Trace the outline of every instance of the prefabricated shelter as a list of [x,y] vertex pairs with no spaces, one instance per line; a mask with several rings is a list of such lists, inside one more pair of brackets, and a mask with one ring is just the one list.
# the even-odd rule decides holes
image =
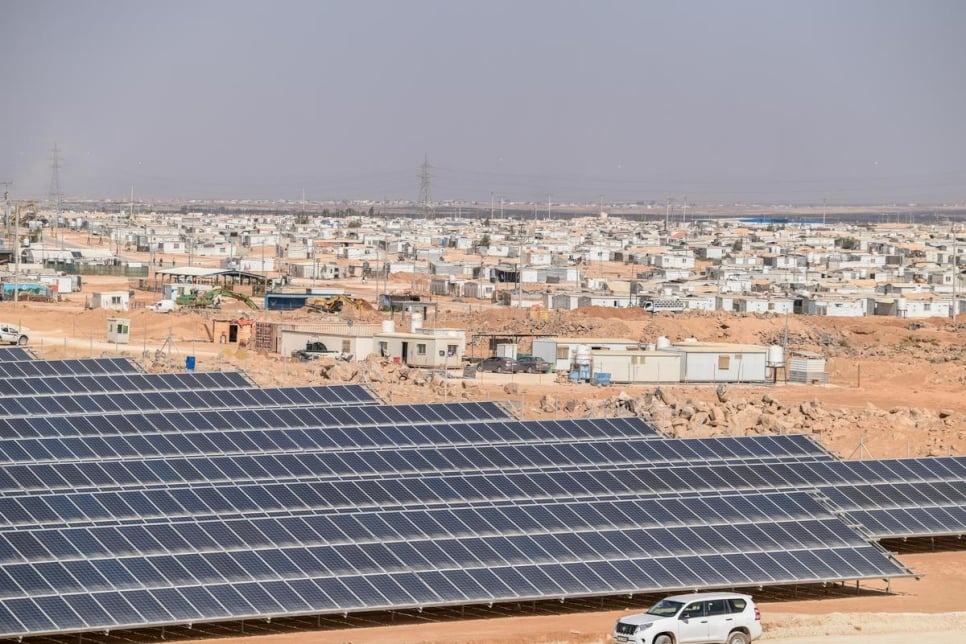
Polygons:
[[767,381],[768,351],[767,346],[689,341],[672,344],[667,350],[679,352],[681,356],[680,368],[680,381],[685,382],[763,382]]
[[379,355],[412,367],[431,368],[457,368],[462,366],[462,359],[466,349],[466,335],[464,329],[433,329],[421,328],[413,332],[398,332],[388,327],[373,337]]
[[380,330],[380,324],[352,323],[289,323],[260,321],[255,326],[254,348],[278,353],[289,358],[295,351],[305,349],[308,342],[322,342],[330,349],[350,354],[356,359],[363,360],[372,353],[374,344],[372,336]]
[[560,370],[569,371],[576,362],[579,352],[589,358],[592,352],[615,351],[625,351],[639,348],[637,341],[632,339],[581,338],[551,337],[549,338],[534,338],[531,351],[532,355],[542,358],[552,365],[554,371]]
[[495,285],[487,282],[469,281],[463,285],[463,297],[484,300],[491,300],[495,291]]
[[107,319],[107,341],[119,344],[128,344],[130,339],[130,318],[116,318],[112,317]]
[[103,292],[93,292],[91,298],[91,308],[96,309],[101,308],[113,310],[126,311],[129,309],[130,301],[130,291],[105,291]]
[[615,350],[613,351],[591,351],[591,373],[592,379],[599,373],[608,373],[610,382],[625,383],[676,383],[680,381],[681,367],[681,353],[669,351]]

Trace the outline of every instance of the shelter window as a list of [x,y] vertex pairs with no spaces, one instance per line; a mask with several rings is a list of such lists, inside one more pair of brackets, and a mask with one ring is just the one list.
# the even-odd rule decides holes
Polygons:
[[726,370],[730,368],[730,356],[726,355],[719,355],[718,358],[718,369],[722,370]]
[[425,344],[417,344],[417,354],[420,355],[426,355],[427,351],[427,345]]

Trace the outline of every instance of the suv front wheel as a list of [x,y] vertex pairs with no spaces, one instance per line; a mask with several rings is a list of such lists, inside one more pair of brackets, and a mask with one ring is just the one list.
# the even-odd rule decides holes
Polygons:
[[653,644],[673,644],[673,640],[671,636],[667,634],[661,634],[656,637]]

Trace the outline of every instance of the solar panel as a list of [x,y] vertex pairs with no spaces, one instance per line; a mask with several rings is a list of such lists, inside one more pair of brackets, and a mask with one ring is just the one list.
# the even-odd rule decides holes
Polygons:
[[0,392],[24,390],[0,417],[0,638],[241,619],[634,593],[907,576],[909,571],[855,527],[858,516],[884,531],[912,525],[919,535],[966,521],[966,461],[954,459],[840,462],[809,437],[800,435],[664,439],[652,424],[633,418],[520,421],[498,403],[379,405],[366,387],[253,389],[242,374],[182,374],[163,376],[120,374],[0,378]]
[[151,374],[133,373],[95,376],[91,375],[70,376],[66,375],[41,377],[0,379],[0,396],[12,397],[23,396],[42,396],[64,394],[110,392],[131,392],[220,389],[244,387],[251,387],[253,383],[241,372],[194,372],[171,374]]
[[84,413],[138,413],[147,411],[229,409],[247,409],[261,407],[294,407],[373,404],[377,401],[365,385],[349,384],[308,387],[296,387],[257,389],[251,387],[214,390],[176,390],[159,393],[153,391],[120,393],[110,392],[64,394],[37,396],[21,396],[5,400],[0,412],[0,417],[49,415],[64,415]]
[[[660,463],[651,447],[653,439],[629,439],[620,434],[605,438],[595,436],[563,443],[525,444],[488,444],[384,448],[328,449],[306,432],[239,433],[235,441],[230,433],[165,436],[99,437],[89,442],[82,439],[25,440],[0,443],[0,459],[10,463],[0,474],[0,493],[97,490],[104,491],[115,486],[147,486],[226,482],[238,485],[270,477],[273,482],[354,478],[359,486],[365,478],[378,477],[384,486],[389,478],[420,477],[426,483],[427,477],[518,472],[540,472],[545,484],[564,486],[574,495],[591,490],[602,496],[615,489],[614,480],[619,480],[635,494],[655,494],[649,469]],[[688,465],[677,477],[669,467],[656,477],[677,486],[678,493],[696,491],[692,473],[697,467]],[[259,452],[244,451],[241,436],[263,436]],[[121,480],[113,480],[110,473],[121,467]],[[604,421],[585,420],[589,426]],[[132,481],[129,472],[137,471],[136,480]],[[667,493],[669,486],[661,485],[660,492]],[[756,438],[734,439],[753,443]]]
[[[486,514],[471,508],[317,515],[238,521],[193,521],[114,527],[25,531],[17,550],[0,549],[0,636],[11,637],[48,632],[116,628],[179,623],[191,614],[194,620],[257,617],[406,608],[458,603],[497,602],[652,591],[910,575],[907,569],[848,529],[839,519],[804,493],[718,497],[701,502],[704,511],[688,506],[696,500],[565,503],[491,506]],[[733,547],[733,534],[749,534],[743,551]],[[686,518],[670,527],[660,518],[667,514]],[[55,556],[41,544],[72,548]],[[521,524],[543,526],[538,533],[517,524]],[[810,515],[804,522],[795,515],[800,512]]]
[[143,371],[135,362],[126,358],[106,358],[100,359],[31,360],[13,361],[0,361],[0,379],[13,379],[47,377],[61,375],[99,375],[108,374],[139,373]]
[[[102,416],[93,432],[86,416],[68,416],[57,418],[32,416],[20,419],[0,417],[0,437],[46,437],[91,434],[147,433],[157,431],[191,431],[201,423],[209,430],[226,431],[241,429],[328,428],[333,436],[339,427],[409,427],[418,424],[426,425],[425,433],[430,436],[440,433],[442,428],[476,421],[476,425],[465,430],[470,435],[488,435],[501,440],[499,433],[487,424],[488,420],[505,420],[510,418],[506,408],[496,403],[450,403],[430,405],[409,405],[402,408],[382,405],[368,405],[347,407],[325,406],[295,408],[284,419],[273,409],[241,409],[192,411],[192,422],[186,422],[185,412],[147,412],[122,416],[108,415]],[[387,419],[400,408],[411,420],[390,425]],[[349,445],[358,445],[359,440],[371,443],[364,433],[355,432],[355,440],[343,434]],[[645,421],[635,420],[638,434],[645,430]],[[563,427],[571,427],[572,422],[552,421]],[[598,425],[585,425],[583,431],[589,431]],[[603,436],[605,430],[599,428],[598,433]]]
[[22,347],[4,347],[0,349],[0,362],[17,361],[23,361],[36,360],[37,356],[29,349]]

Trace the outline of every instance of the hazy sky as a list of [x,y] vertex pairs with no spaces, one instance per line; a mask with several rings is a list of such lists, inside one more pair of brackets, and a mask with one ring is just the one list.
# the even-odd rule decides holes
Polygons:
[[961,0],[646,1],[482,0],[290,1],[86,1],[5,0],[0,5],[0,180],[14,180],[12,196],[46,196],[50,185],[50,150],[56,141],[62,152],[61,190],[69,196],[126,197],[133,183],[138,197],[261,198],[320,199],[417,199],[424,153],[433,167],[432,198],[489,201],[491,193],[512,200],[582,201],[683,199],[698,202],[817,202],[966,201],[966,3]]

